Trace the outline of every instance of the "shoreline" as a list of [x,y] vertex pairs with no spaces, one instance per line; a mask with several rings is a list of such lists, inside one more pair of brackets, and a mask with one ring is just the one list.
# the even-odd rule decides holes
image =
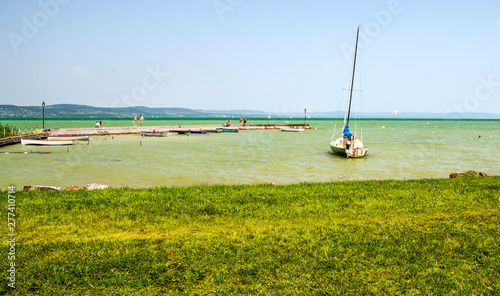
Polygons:
[[[232,184],[228,183],[194,184],[184,185],[179,184],[175,185],[150,186],[146,187],[126,186],[116,186],[98,183],[91,183],[83,184],[81,187],[77,185],[70,185],[65,188],[54,184],[48,185],[35,185],[29,184],[23,185],[24,190],[20,188],[15,192],[26,191],[87,191],[86,187],[96,187],[96,189],[88,189],[91,190],[135,190],[144,191],[160,189],[161,190],[167,190],[176,188],[180,188],[188,190],[198,188],[225,187],[260,187],[264,186],[275,187],[298,186],[304,185],[311,186],[320,186],[329,184],[354,183],[362,183],[364,184],[390,182],[406,182],[408,183],[424,181],[436,181],[436,182],[455,179],[461,180],[476,179],[490,179],[500,178],[500,176],[492,175],[488,175],[478,171],[476,175],[469,173],[469,171],[464,173],[451,173],[449,177],[427,178],[397,179],[377,179],[355,180],[316,181],[311,181],[292,183],[284,183],[266,182],[250,184],[244,183],[236,183]],[[106,188],[98,188],[103,186]]]

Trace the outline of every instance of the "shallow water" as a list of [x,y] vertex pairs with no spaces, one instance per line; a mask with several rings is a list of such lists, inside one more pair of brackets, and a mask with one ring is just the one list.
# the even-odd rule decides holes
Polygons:
[[[200,184],[238,184],[273,183],[280,184],[345,180],[439,178],[446,178],[450,173],[471,170],[481,171],[494,175],[500,174],[500,121],[390,120],[359,120],[351,125],[362,129],[364,143],[369,149],[367,157],[357,159],[349,159],[331,153],[329,145],[334,125],[333,120],[314,120],[309,122],[318,129],[295,133],[276,131],[249,131],[204,135],[176,135],[163,138],[144,138],[134,135],[120,136],[94,137],[88,142],[77,142],[69,147],[45,147],[14,145],[0,148],[0,151],[50,151],[50,154],[0,154],[2,169],[0,173],[0,188],[4,189],[11,184],[19,188],[27,184],[38,184],[64,187],[70,185],[82,186],[94,182],[118,187],[125,186],[145,187],[160,186],[184,186]],[[215,124],[222,120],[147,120],[148,126],[165,125]],[[67,127],[86,127],[96,120],[56,120],[46,122],[46,128]],[[125,120],[107,120],[108,126],[125,126],[131,123]],[[300,123],[304,120],[270,120],[274,122]],[[21,127],[25,121],[1,121]]]

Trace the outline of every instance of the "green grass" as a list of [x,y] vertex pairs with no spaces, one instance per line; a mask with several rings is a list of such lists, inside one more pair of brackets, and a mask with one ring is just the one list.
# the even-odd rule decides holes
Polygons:
[[[500,177],[475,178],[466,176],[459,179],[314,183],[280,186],[259,185],[251,186],[209,186],[182,188],[160,188],[135,190],[113,189],[102,191],[48,192],[16,192],[18,237],[16,290],[9,289],[4,276],[0,293],[19,295],[139,295],[188,294],[282,295],[337,294],[473,295],[500,293],[500,228],[499,217]],[[5,244],[3,257],[7,258],[7,244]],[[3,261],[3,270],[7,269],[7,262]]]

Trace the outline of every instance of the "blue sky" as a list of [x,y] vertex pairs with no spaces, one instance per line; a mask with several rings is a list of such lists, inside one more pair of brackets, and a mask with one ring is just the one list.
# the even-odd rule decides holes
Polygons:
[[346,94],[343,88],[348,88],[352,61],[351,49],[354,44],[357,25],[362,25],[355,88],[364,90],[354,98],[360,103],[357,111],[372,112],[480,112],[500,113],[500,2],[480,0],[475,2],[390,0],[376,1],[192,0],[166,1],[100,1],[56,0],[24,1],[4,0],[0,13],[0,54],[2,61],[0,72],[0,104],[31,105],[70,103],[108,107],[117,106],[180,107],[213,110],[248,109],[274,112],[331,111],[344,108]]

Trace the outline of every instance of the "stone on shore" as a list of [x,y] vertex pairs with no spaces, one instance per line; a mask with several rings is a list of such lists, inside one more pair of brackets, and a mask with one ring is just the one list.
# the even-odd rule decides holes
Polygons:
[[80,190],[81,188],[77,186],[68,186],[66,189],[66,191]]
[[42,190],[48,190],[57,191],[61,190],[61,187],[52,186],[34,185],[25,185],[23,189],[23,191],[27,191]]
[[108,185],[104,185],[96,183],[92,183],[90,184],[86,184],[84,187],[85,190],[98,190],[107,189],[108,187]]
[[463,173],[453,173],[448,176],[451,178],[458,178],[464,175],[472,176],[477,177],[487,177],[491,176],[483,172],[479,172],[471,170]]

